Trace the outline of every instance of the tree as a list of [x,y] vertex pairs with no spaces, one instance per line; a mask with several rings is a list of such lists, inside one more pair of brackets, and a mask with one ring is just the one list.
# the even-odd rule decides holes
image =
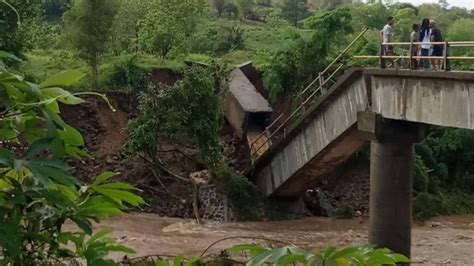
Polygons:
[[112,26],[118,7],[116,0],[76,0],[72,8],[66,13],[65,19],[67,27],[67,33],[73,47],[78,51],[78,55],[90,64],[92,71],[92,86],[95,90],[98,86],[100,62],[102,54],[107,50],[107,43],[110,37],[112,30]]
[[218,14],[220,17],[224,9],[225,4],[225,0],[213,0],[213,4],[218,13]]
[[342,8],[316,15],[309,18],[306,21],[305,27],[314,30],[314,34],[309,41],[299,37],[298,43],[286,49],[279,51],[272,55],[270,62],[262,67],[264,74],[263,81],[265,88],[269,90],[270,95],[273,101],[279,100],[281,96],[295,95],[299,89],[305,86],[314,79],[317,73],[327,66],[329,59],[333,53],[337,53],[338,48],[336,44],[339,39],[347,34],[352,32],[352,18],[350,10],[346,8]]
[[128,126],[129,134],[128,146],[133,152],[145,154],[149,162],[153,162],[154,166],[160,166],[160,160],[157,156],[158,140],[163,138],[178,143],[184,140],[190,140],[198,145],[201,156],[211,167],[221,161],[221,156],[219,142],[219,135],[222,119],[222,107],[220,103],[220,84],[214,79],[214,75],[210,70],[197,66],[186,70],[183,79],[170,88],[154,88],[141,94],[139,98],[139,115],[134,119],[130,121]]
[[183,47],[187,45],[187,36],[193,33],[199,20],[206,9],[207,5],[208,5],[207,0],[158,0],[159,6],[145,18],[145,30],[142,32],[141,37],[146,44],[149,51],[157,51],[162,57],[167,57],[172,50],[182,48],[179,52],[183,52]]
[[251,11],[255,4],[254,0],[237,0],[238,6],[239,4],[240,11],[242,16],[245,17],[247,13]]
[[282,12],[282,16],[290,22],[293,26],[297,27],[299,21],[307,16],[308,12],[308,4],[307,0],[284,0],[283,3]]

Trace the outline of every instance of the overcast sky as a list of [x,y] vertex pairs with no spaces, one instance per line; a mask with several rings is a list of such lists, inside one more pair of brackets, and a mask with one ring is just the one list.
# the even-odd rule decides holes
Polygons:
[[[455,6],[464,7],[470,9],[474,9],[474,0],[448,0],[448,2],[451,6]],[[398,2],[406,2],[418,5],[418,4],[427,3],[438,3],[438,0],[398,0]]]

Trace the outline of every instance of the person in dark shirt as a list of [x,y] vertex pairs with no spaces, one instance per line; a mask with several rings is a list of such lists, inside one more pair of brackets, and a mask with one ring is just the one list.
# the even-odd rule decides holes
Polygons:
[[[436,27],[436,23],[433,19],[430,22],[431,35],[430,40],[431,38],[431,42],[443,42],[443,37],[441,31]],[[435,44],[431,46],[433,50],[432,55],[434,57],[441,57],[444,55],[443,50],[443,45],[441,44]],[[435,70],[441,70],[441,65],[442,59],[437,58],[432,60],[433,68]]]
[[[431,47],[429,43],[431,40],[431,36],[430,21],[428,18],[424,18],[422,22],[420,29],[420,32],[419,41],[424,43],[421,46],[421,56],[430,56],[430,49]],[[426,70],[430,68],[430,64],[428,59],[421,59],[420,62],[421,67],[422,67]]]

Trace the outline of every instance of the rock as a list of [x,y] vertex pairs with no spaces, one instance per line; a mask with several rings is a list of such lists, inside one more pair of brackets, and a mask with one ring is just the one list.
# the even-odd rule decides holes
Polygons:
[[208,170],[204,170],[202,171],[194,172],[189,175],[191,176],[189,176],[192,181],[197,184],[208,184],[210,179],[210,173]]
[[430,227],[435,228],[440,227],[442,224],[438,222],[432,222],[430,225]]
[[362,216],[362,212],[358,210],[355,212],[355,216],[358,217]]

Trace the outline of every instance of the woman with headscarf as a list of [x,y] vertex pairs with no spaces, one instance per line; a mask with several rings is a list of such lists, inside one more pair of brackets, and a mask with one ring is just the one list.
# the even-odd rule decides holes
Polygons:
[[[419,41],[423,43],[421,46],[421,56],[430,56],[430,52],[431,46],[430,44],[431,40],[431,36],[430,21],[428,18],[424,18],[422,22],[420,30],[420,34]],[[421,66],[425,69],[429,69],[430,65],[428,59],[421,59]]]

